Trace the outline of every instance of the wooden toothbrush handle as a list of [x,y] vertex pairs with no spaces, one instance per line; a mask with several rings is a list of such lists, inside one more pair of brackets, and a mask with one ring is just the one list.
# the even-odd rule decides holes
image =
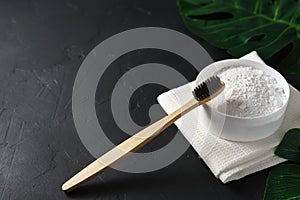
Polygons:
[[81,183],[85,182],[95,176],[102,172],[107,168],[131,152],[136,150],[144,145],[172,124],[179,118],[184,114],[191,110],[199,105],[199,102],[194,99],[192,99],[182,107],[165,117],[157,121],[151,125],[132,136],[112,149],[90,164],[62,185],[62,190],[69,191],[80,185]]

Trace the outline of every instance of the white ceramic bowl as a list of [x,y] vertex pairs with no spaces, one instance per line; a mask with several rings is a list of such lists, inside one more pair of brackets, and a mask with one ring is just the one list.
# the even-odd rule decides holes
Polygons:
[[230,59],[213,63],[202,70],[199,74],[196,80],[196,86],[208,78],[216,74],[220,70],[226,67],[233,66],[251,66],[255,68],[259,69],[272,76],[275,77],[278,82],[283,89],[286,95],[286,100],[281,108],[275,110],[270,114],[263,116],[248,118],[237,117],[224,114],[225,113],[220,112],[215,108],[211,105],[216,105],[218,101],[220,101],[225,97],[223,93],[205,105],[199,107],[199,122],[208,129],[209,133],[213,134],[224,139],[235,141],[243,141],[241,142],[253,141],[268,137],[269,136],[276,132],[282,123],[288,102],[290,94],[289,86],[287,82],[283,76],[278,72],[272,68],[264,64],[248,60],[240,59]]

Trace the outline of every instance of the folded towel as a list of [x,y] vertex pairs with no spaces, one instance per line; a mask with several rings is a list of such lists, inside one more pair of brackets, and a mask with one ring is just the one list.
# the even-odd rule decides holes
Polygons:
[[[237,180],[245,176],[264,169],[275,165],[285,161],[285,160],[274,155],[274,151],[276,147],[280,142],[284,134],[291,128],[300,127],[300,108],[299,104],[300,100],[300,93],[295,88],[290,85],[290,98],[285,117],[282,125],[276,133],[262,140],[251,142],[235,142],[222,139],[210,134],[206,128],[197,123],[196,114],[198,110],[196,109],[185,115],[183,120],[177,120],[175,123],[178,128],[203,160],[208,166],[214,175],[224,183],[234,180]],[[177,109],[183,103],[192,98],[192,89],[195,83],[195,81],[177,88],[173,89],[160,95],[158,98],[158,102],[168,114]],[[256,52],[253,52],[241,58],[258,62],[263,62]]]

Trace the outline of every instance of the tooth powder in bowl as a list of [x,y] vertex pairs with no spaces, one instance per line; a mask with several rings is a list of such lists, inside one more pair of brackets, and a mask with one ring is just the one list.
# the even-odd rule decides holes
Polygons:
[[278,82],[275,77],[265,73],[263,70],[257,69],[250,66],[230,66],[223,69],[216,73],[225,84],[226,86],[224,92],[224,102],[218,105],[218,110],[228,115],[247,118],[248,117],[250,118],[264,116],[269,114],[279,109],[283,106],[286,101],[286,95],[282,86]]
[[239,59],[230,59],[213,63],[202,70],[197,77],[196,84],[198,84],[203,80],[208,77],[215,75],[219,76],[221,80],[225,83],[225,88],[221,95],[211,101],[204,106],[199,107],[199,123],[208,129],[210,133],[222,138],[235,141],[253,141],[268,137],[276,132],[282,123],[288,102],[290,93],[288,84],[282,75],[272,68],[264,64],[252,61]]

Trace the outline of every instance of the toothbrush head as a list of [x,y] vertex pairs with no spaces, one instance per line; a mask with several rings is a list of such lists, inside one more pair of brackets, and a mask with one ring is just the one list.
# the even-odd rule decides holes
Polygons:
[[213,98],[219,94],[224,90],[225,86],[225,85],[220,79],[218,76],[214,76],[209,78],[197,86],[193,91],[193,95],[196,100],[199,101],[209,100]]

